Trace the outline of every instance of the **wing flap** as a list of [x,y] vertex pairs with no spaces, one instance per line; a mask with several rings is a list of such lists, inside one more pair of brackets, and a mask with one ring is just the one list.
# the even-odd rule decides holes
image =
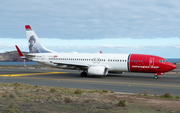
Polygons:
[[89,67],[89,65],[87,64],[81,64],[73,63],[61,62],[56,62],[52,61],[52,63],[60,65],[66,65],[71,66],[84,67]]

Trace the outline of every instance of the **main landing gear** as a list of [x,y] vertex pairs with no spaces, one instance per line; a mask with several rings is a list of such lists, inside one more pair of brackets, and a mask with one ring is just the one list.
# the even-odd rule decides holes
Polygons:
[[86,72],[82,72],[81,75],[81,77],[87,77],[87,73]]
[[158,79],[158,76],[156,75],[155,74],[154,79]]

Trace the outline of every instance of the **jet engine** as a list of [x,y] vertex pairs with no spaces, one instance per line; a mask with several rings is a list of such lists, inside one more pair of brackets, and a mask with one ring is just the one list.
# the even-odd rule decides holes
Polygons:
[[104,66],[90,66],[88,69],[88,74],[95,75],[101,75],[106,76],[108,73],[108,69]]

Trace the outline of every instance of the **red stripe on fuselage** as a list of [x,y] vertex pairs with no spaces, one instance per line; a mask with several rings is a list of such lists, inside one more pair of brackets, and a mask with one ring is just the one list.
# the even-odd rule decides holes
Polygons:
[[129,64],[130,68],[129,66],[131,72],[138,72],[153,73],[158,73],[165,72],[175,69],[176,67],[175,65],[169,62],[165,62],[165,63],[160,62],[160,60],[165,60],[167,59],[157,56],[151,55],[135,54],[131,54],[130,61],[129,59]]

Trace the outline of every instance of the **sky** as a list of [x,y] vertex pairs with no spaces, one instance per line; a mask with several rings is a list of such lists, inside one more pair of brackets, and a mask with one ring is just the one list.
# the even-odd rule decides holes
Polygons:
[[12,51],[16,50],[14,45],[18,45],[22,51],[28,51],[28,44],[25,29],[25,25],[31,25],[31,26],[45,47],[54,51],[61,52],[96,53],[100,51],[104,53],[127,53],[150,54],[160,56],[166,58],[180,58],[180,2],[177,0],[170,1],[170,0],[99,0],[32,0],[28,1],[24,0],[2,0],[0,6],[0,52]]

